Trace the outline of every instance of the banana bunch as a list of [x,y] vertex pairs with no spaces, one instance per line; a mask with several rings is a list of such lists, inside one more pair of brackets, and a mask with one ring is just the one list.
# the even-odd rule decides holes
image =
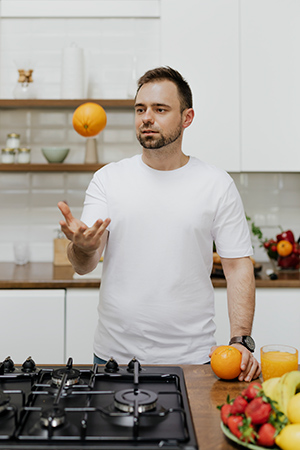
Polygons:
[[277,408],[287,416],[287,406],[290,399],[296,394],[297,390],[300,390],[300,371],[292,371],[287,373],[280,377],[271,378],[263,382],[262,387],[264,392],[266,396],[277,402]]

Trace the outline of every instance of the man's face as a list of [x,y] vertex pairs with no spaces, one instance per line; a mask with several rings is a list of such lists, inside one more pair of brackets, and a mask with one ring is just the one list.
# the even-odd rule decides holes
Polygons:
[[183,131],[182,124],[182,115],[180,109],[180,104],[178,96],[177,87],[173,82],[166,80],[147,83],[141,87],[137,95],[135,105],[135,122],[137,138],[144,149],[159,149],[174,142],[181,136]]

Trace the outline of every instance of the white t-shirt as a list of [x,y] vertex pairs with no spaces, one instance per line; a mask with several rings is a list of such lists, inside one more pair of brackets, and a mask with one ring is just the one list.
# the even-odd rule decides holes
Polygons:
[[211,345],[215,345],[214,296],[210,277],[212,266],[212,249],[214,240],[221,257],[234,258],[252,255],[252,247],[245,215],[240,197],[232,179],[226,172],[192,157],[184,167],[170,171],[155,170],[144,164],[140,155],[115,163],[111,163],[96,172],[87,190],[82,219],[89,227],[98,219],[111,218],[108,241],[105,252],[98,310],[99,317],[94,342],[94,353],[101,358],[108,359],[112,356],[120,363],[126,364],[134,355],[141,363],[156,364],[196,364],[208,362]]

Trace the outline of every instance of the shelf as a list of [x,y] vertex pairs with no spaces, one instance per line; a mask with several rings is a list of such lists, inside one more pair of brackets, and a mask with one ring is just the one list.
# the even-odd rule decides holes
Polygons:
[[0,164],[0,171],[5,172],[95,172],[106,164],[76,164],[54,163],[50,163],[46,164],[40,163],[42,164]]
[[134,104],[134,99],[76,99],[72,100],[62,99],[36,99],[26,100],[4,99],[0,99],[0,108],[5,109],[32,109],[45,108],[49,109],[54,108],[75,108],[86,102],[93,102],[99,104],[103,107],[110,108],[133,108]]

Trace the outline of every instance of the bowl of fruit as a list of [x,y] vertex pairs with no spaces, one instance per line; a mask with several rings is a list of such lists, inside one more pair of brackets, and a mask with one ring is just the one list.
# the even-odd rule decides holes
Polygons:
[[295,239],[293,232],[290,230],[286,230],[277,235],[275,239],[271,239],[263,241],[263,245],[272,263],[276,262],[278,270],[299,270],[300,266],[300,249],[299,238],[298,243]]

